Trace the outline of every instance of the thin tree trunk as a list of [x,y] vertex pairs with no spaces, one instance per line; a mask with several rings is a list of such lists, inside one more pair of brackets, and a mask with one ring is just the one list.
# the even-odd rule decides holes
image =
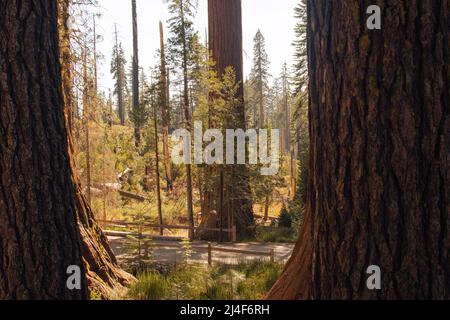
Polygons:
[[264,214],[264,221],[268,221],[269,217],[270,198],[270,193],[267,193],[265,197]]
[[283,68],[283,89],[284,95],[283,100],[284,116],[284,120],[285,136],[284,147],[287,155],[290,151],[291,140],[290,119],[289,96],[289,91],[287,75],[287,68],[286,63]]
[[224,210],[224,171],[225,170],[221,169],[220,174],[220,184],[219,207],[220,211],[219,212],[219,226],[220,230],[219,241],[221,244],[223,241],[223,237],[224,217],[225,219]]
[[[450,258],[449,254],[450,198],[450,127],[449,82],[450,4],[448,0],[436,1],[390,1],[382,6],[382,31],[369,31],[365,24],[368,1],[347,2],[338,0],[309,0],[308,5],[311,139],[310,184],[306,222],[296,249],[282,277],[269,294],[269,298],[362,299],[450,299]],[[368,276],[366,270],[372,264],[381,268],[381,290],[368,290],[366,283]]]
[[[183,7],[183,0],[181,0],[180,5],[182,18],[181,27],[183,31],[183,72],[183,87],[184,85],[183,97],[184,109],[186,126],[190,132],[191,130],[191,118],[189,96],[188,64],[187,52],[187,48],[184,16]],[[194,227],[193,199],[192,177],[191,165],[189,164],[186,165],[187,181],[187,199],[188,219],[190,227]],[[192,241],[194,238],[194,230],[190,228],[189,233],[189,239]]]
[[141,139],[141,113],[140,109],[139,78],[139,64],[138,41],[137,13],[136,0],[132,0],[132,8],[133,42],[133,50],[132,73],[132,77],[133,105],[132,103],[133,109],[134,126],[135,134],[135,142],[137,148],[140,145]]
[[163,140],[163,148],[164,162],[166,177],[167,187],[167,191],[171,191],[172,185],[171,162],[171,157],[169,147],[169,135],[170,117],[169,96],[168,77],[166,65],[164,35],[163,25],[161,20],[159,24],[160,32],[160,68],[162,88],[161,89],[164,93],[162,103]]
[[[259,78],[258,92],[259,98],[259,128],[261,129],[265,127],[265,121],[264,102],[264,98],[263,81],[262,76],[260,73]],[[259,70],[262,70],[261,61],[259,61]]]
[[[160,225],[163,225],[162,204],[161,195],[160,173],[159,168],[160,159],[159,152],[159,147],[158,126],[158,122],[157,118],[156,105],[153,105],[154,115],[155,145],[155,159],[156,163],[155,165],[156,177],[157,197],[158,213],[159,221]],[[162,236],[164,232],[164,228],[160,228],[160,235]]]
[[289,148],[291,149],[290,156],[290,191],[292,200],[294,200],[296,193],[297,184],[296,177],[296,169],[295,150],[293,145]]
[[107,132],[107,128],[105,125],[104,130],[103,146],[102,151],[102,171],[103,195],[103,221],[107,221],[107,193],[108,193],[106,177],[106,151],[108,140]]
[[97,106],[98,90],[98,77],[97,58],[98,60],[97,51],[97,41],[96,22],[96,18],[95,14],[92,15],[93,19],[93,58],[94,78],[94,103],[95,107]]
[[90,92],[90,86],[87,71],[87,49],[85,44],[83,50],[82,56],[83,54],[83,119],[85,134],[85,147],[86,169],[86,196],[88,204],[91,205],[91,167],[90,146],[89,127],[90,105],[91,101]]
[[62,91],[64,96],[66,117],[67,117],[68,130],[72,133],[73,125],[73,118],[75,113],[73,99],[73,84],[72,71],[73,65],[72,61],[71,38],[71,31],[69,28],[69,22],[70,16],[69,14],[70,0],[63,0],[59,2],[58,9],[60,44],[60,58],[62,69]]

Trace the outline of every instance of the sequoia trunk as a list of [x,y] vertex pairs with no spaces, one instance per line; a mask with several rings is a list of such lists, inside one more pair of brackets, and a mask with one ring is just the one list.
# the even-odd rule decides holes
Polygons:
[[[0,89],[2,93],[0,104],[0,135],[7,138],[0,140],[0,299],[88,299],[88,289],[95,289],[106,298],[112,288],[133,278],[119,270],[105,237],[95,222],[91,211],[81,193],[78,179],[74,176],[71,140],[67,132],[62,91],[58,44],[57,13],[57,2],[40,0],[32,2],[1,0],[0,5],[3,9],[0,13]],[[82,273],[82,289],[72,291],[67,288],[67,268],[72,265],[80,266]]]
[[[282,277],[269,294],[269,298],[362,299],[450,299],[450,157],[450,107],[449,102],[450,34],[450,2],[446,0],[419,0],[382,2],[382,30],[368,30],[366,25],[368,1],[310,0],[308,6],[310,85],[311,155],[307,221],[296,249]],[[381,268],[381,290],[368,290],[366,283],[368,277],[367,268],[374,264]]]
[[[208,0],[209,26],[209,46],[218,76],[223,77],[226,67],[233,66],[236,76],[236,80],[239,85],[237,97],[241,102],[235,110],[231,110],[235,115],[237,120],[236,127],[245,130],[246,126],[243,78],[243,58],[242,35],[242,23],[241,0]],[[225,191],[229,196],[225,204],[226,208],[219,208],[218,212],[226,211],[233,213],[239,234],[244,235],[249,233],[248,227],[253,224],[254,220],[251,199],[251,195],[248,177],[248,173],[245,166],[237,165],[225,170],[227,174],[225,188],[230,189]],[[217,198],[215,203],[220,203]]]
[[26,2],[3,0],[0,4],[0,88],[1,92],[0,107],[0,155],[0,299],[85,299],[88,293],[84,271],[82,277],[82,290],[69,291],[66,285],[67,276],[66,271],[70,265],[76,265],[83,269],[80,235],[77,229],[75,204],[73,199],[74,189],[70,168],[61,83],[61,74],[59,60],[56,2],[44,1]]

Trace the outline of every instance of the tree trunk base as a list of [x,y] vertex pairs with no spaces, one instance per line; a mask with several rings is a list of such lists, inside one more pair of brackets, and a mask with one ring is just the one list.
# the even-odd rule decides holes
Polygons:
[[113,299],[119,295],[136,280],[132,275],[122,270],[119,266],[116,258],[109,245],[107,238],[93,217],[93,213],[86,202],[84,197],[79,189],[77,191],[77,215],[79,230],[81,237],[81,245],[82,253],[86,274],[89,292],[91,296],[97,295],[102,299]]
[[311,231],[311,215],[308,209],[303,224],[300,231],[299,241],[297,243],[293,253],[285,268],[282,275],[265,298],[269,300],[306,300],[310,299],[310,291],[312,278],[311,275],[312,238]]

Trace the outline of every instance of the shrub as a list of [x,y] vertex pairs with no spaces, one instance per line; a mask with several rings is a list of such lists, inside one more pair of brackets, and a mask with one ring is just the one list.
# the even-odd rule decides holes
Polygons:
[[283,206],[279,218],[279,227],[291,228],[292,226],[292,217],[291,215],[286,208],[286,207]]

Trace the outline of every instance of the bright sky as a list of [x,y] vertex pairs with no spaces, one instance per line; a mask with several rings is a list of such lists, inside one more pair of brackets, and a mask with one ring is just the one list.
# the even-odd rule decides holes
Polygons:
[[[253,38],[259,28],[266,39],[266,48],[271,64],[271,74],[276,77],[281,73],[281,69],[284,62],[292,65],[293,55],[293,49],[291,44],[294,39],[294,8],[299,0],[242,0],[243,20],[244,66],[245,77],[249,74],[252,66],[253,44]],[[102,16],[97,22],[98,33],[102,35],[104,39],[97,47],[105,59],[101,63],[101,68],[99,74],[99,81],[100,89],[107,91],[114,86],[110,71],[111,54],[114,41],[114,24],[117,23],[119,32],[119,39],[124,47],[128,64],[130,62],[132,53],[132,33],[131,0],[99,0],[100,8],[96,9]],[[137,0],[139,44],[139,54],[140,66],[147,70],[157,62],[156,52],[159,47],[159,20],[163,21],[164,25],[169,18],[166,0]],[[198,0],[199,4],[195,25],[204,43],[207,24],[207,0]],[[165,35],[166,39],[168,35],[167,29]]]

